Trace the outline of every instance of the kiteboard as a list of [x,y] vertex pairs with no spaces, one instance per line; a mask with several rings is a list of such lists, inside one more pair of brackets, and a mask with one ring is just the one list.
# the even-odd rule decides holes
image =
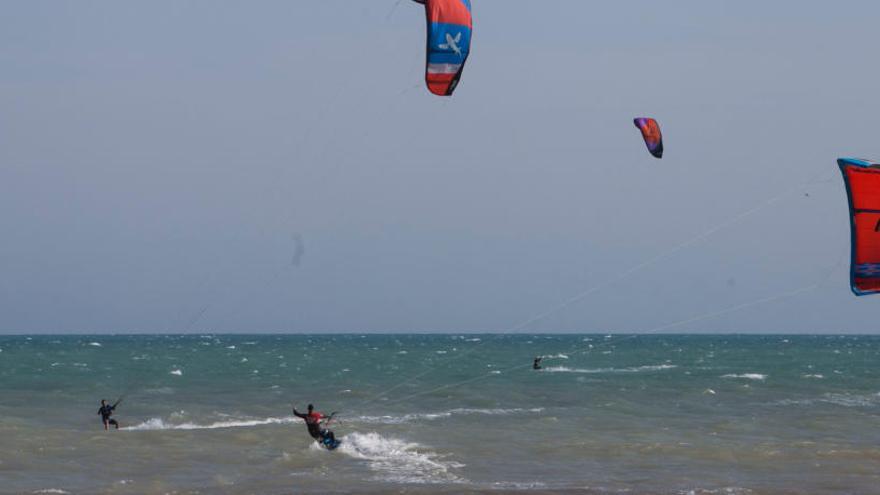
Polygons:
[[319,445],[328,450],[328,451],[332,451],[339,447],[341,441],[337,439],[332,439],[329,437],[324,437],[318,441]]

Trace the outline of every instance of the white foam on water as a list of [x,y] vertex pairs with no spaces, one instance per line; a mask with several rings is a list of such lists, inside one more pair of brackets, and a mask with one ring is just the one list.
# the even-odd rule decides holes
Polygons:
[[183,372],[179,369],[176,369],[171,371],[168,373],[174,375],[178,376],[182,376]]
[[820,374],[807,374],[803,375],[803,378],[809,378],[820,379],[824,379],[824,375]]
[[532,408],[528,409],[522,408],[457,408],[451,410],[433,413],[413,413],[396,416],[387,415],[383,416],[360,416],[351,419],[354,421],[365,423],[384,424],[399,424],[425,420],[429,421],[439,419],[448,418],[454,415],[506,415],[538,413],[543,411],[543,408]]
[[531,490],[544,489],[548,486],[546,483],[538,481],[531,482],[494,482],[491,486],[496,489],[517,490]]
[[880,393],[868,395],[858,395],[839,393],[826,393],[820,401],[845,407],[871,407],[880,405]]
[[275,424],[288,424],[300,420],[297,418],[277,418],[271,417],[263,419],[245,419],[222,421],[205,424],[201,424],[188,422],[182,423],[173,423],[167,422],[160,418],[151,418],[139,424],[129,427],[123,429],[127,430],[152,431],[163,430],[203,430],[233,428],[251,427]]
[[548,355],[540,356],[544,359],[569,359],[568,355],[561,353],[557,353],[559,354],[552,355]]
[[366,461],[370,469],[376,473],[377,480],[398,483],[436,484],[441,483],[460,483],[465,481],[453,472],[465,466],[460,463],[445,459],[443,455],[433,452],[424,446],[396,438],[385,437],[375,432],[369,433],[353,433],[343,436],[338,451],[357,459]]
[[399,424],[422,420],[433,420],[452,416],[451,412],[442,412],[440,413],[421,413],[407,414],[400,416],[385,415],[383,416],[360,416],[352,419],[355,421],[364,423],[385,424]]
[[752,380],[757,380],[762,381],[766,379],[768,375],[756,373],[745,373],[743,374],[726,374],[721,376],[721,378],[747,379]]
[[546,367],[539,370],[543,372],[558,373],[582,373],[591,374],[614,373],[635,373],[667,370],[677,368],[677,365],[665,364],[660,365],[648,365],[635,367],[621,368],[572,368],[561,366]]
[[681,495],[748,495],[756,493],[750,489],[739,487],[722,487],[724,488],[710,489],[704,489],[698,488],[677,492]]
[[38,494],[66,494],[71,493],[64,490],[56,488],[47,488],[49,489],[45,489],[37,490],[31,493]]
[[87,345],[91,346],[100,347],[103,345],[101,343],[97,342],[91,342]]
[[174,389],[170,387],[160,387],[157,388],[144,389],[144,393],[153,394],[158,394],[168,395],[176,393]]
[[649,365],[641,366],[633,368],[626,368],[621,371],[627,372],[652,371],[658,371],[672,369],[677,368],[677,365],[667,364],[662,364],[660,365]]
[[604,373],[613,371],[613,368],[586,369],[582,368],[571,368],[563,366],[556,366],[552,367],[545,367],[540,370],[541,372],[558,373]]

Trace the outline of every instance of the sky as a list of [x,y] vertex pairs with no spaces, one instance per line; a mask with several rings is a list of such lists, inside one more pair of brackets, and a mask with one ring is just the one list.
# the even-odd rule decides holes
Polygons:
[[[842,156],[879,157],[876,34],[880,3],[869,1],[631,1],[625,2],[473,0],[474,34],[471,55],[453,98],[434,97],[424,89],[424,7],[407,0],[66,2],[14,0],[3,3],[0,31],[0,333],[415,332],[752,332],[875,333],[879,297],[855,297],[848,288],[849,225],[845,191],[835,159]],[[649,156],[631,119],[654,116],[663,128],[666,153],[661,161]]]

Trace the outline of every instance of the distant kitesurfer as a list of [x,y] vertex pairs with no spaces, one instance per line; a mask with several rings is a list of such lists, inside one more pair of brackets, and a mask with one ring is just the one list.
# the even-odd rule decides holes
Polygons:
[[309,434],[312,438],[321,443],[328,443],[332,445],[337,443],[334,433],[328,429],[325,428],[332,420],[335,413],[331,413],[331,416],[326,416],[319,412],[315,411],[313,404],[308,404],[307,409],[307,413],[301,413],[296,410],[295,405],[293,408],[293,414],[305,421]]
[[541,362],[543,358],[539,356],[540,357],[535,357],[533,362],[533,366],[532,366],[534,370],[538,370],[542,369]]
[[101,406],[96,414],[102,415],[102,420],[105,430],[109,430],[109,425],[113,425],[118,431],[119,425],[116,420],[111,418],[114,411],[117,406],[121,401],[121,399],[117,400],[113,405],[108,405],[103,398],[101,401]]

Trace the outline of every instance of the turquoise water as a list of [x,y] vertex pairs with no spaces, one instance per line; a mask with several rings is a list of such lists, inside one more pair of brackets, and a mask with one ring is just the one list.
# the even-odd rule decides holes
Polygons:
[[[253,335],[206,335],[198,336],[0,336],[0,493],[384,493],[549,492],[570,490],[587,493],[812,493],[880,493],[880,337],[855,336],[351,335],[321,336]],[[341,412],[334,429],[344,444],[333,454],[318,448],[290,412],[291,403],[304,408],[309,401],[325,412]],[[104,433],[96,412],[100,398],[113,399],[124,397],[116,415],[124,429]],[[545,355],[543,371],[530,370],[535,355]]]

